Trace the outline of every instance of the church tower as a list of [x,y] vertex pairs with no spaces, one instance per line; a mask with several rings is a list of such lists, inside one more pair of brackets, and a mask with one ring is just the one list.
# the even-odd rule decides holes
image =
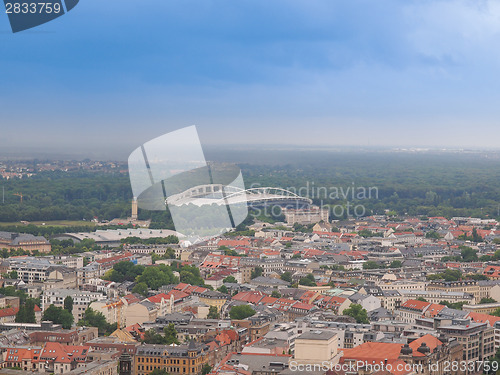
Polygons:
[[120,357],[119,360],[119,375],[132,375],[132,360],[131,356],[124,351]]

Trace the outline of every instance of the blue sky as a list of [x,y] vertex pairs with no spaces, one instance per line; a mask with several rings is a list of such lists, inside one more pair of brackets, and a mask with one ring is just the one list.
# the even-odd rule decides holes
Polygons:
[[215,144],[296,144],[317,145],[499,147],[500,89],[500,1],[403,0],[399,1],[239,0],[198,1],[184,0],[82,0],[74,10],[57,20],[25,32],[12,34],[5,14],[0,14],[0,105],[1,120],[0,150],[82,152],[107,151],[124,156],[141,143],[172,130],[196,124],[203,142]]

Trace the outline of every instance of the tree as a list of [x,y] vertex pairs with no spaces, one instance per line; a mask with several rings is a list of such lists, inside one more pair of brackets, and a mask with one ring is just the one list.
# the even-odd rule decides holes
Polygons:
[[401,268],[402,266],[402,262],[398,260],[394,260],[394,262],[393,260],[389,266],[389,268]]
[[496,303],[497,301],[495,299],[486,297],[480,300],[479,304],[485,304]]
[[478,242],[482,242],[483,240],[483,239],[478,233],[476,228],[474,226],[472,233],[472,241],[477,243]]
[[100,312],[93,309],[89,307],[85,311],[83,317],[77,324],[79,326],[84,326],[97,327],[99,335],[106,335],[112,333],[116,328],[116,323],[112,324],[108,323],[104,315]]
[[174,276],[171,268],[165,265],[161,264],[156,266],[147,267],[141,275],[137,277],[136,281],[139,283],[144,282],[151,289],[156,290],[162,286],[170,284],[175,284],[179,282],[178,278]]
[[228,256],[240,256],[239,253],[238,253],[233,249],[226,249],[225,251],[224,249],[224,254]]
[[488,280],[488,277],[485,275],[479,274],[475,274],[473,275],[469,275],[468,278],[473,280],[480,281],[484,280]]
[[[458,310],[462,310],[463,306],[467,304],[466,302],[461,302],[451,303],[447,301],[441,301],[439,304],[443,305],[449,308]],[[500,308],[499,311],[500,313]]]
[[169,374],[165,369],[161,369],[157,368],[155,369],[148,374],[150,375],[169,375]]
[[416,300],[418,301],[427,302],[429,302],[423,297],[418,297]]
[[461,246],[460,248],[461,250],[461,256],[463,261],[466,262],[473,262],[478,261],[477,251],[469,247],[465,246]]
[[378,269],[385,268],[377,263],[378,262],[373,261],[367,261],[363,263],[363,269]]
[[365,238],[370,237],[377,236],[373,232],[367,229],[364,229],[360,231],[359,230],[358,235]]
[[106,273],[106,278],[109,280],[114,282],[133,281],[137,278],[137,276],[141,275],[145,269],[145,267],[141,265],[136,265],[129,261],[121,261],[113,266],[113,268],[110,273]]
[[291,272],[285,271],[287,272],[285,272],[280,276],[281,280],[286,281],[291,283],[292,281],[292,276]]
[[228,288],[224,285],[223,285],[217,289],[220,292],[225,294],[229,294],[229,292]]
[[264,271],[262,267],[258,267],[258,266],[254,268],[254,269],[251,273],[251,279],[254,279],[260,276],[262,276],[263,272]]
[[0,288],[0,294],[2,294],[6,296],[12,296],[19,297],[20,301],[20,304],[23,304],[27,300],[29,296],[22,290],[17,289],[13,286],[6,286],[8,287]]
[[165,344],[168,345],[177,344],[178,346],[179,342],[177,336],[177,332],[173,323],[171,323],[166,327],[164,328],[165,340]]
[[252,316],[257,312],[250,306],[248,305],[240,305],[238,306],[233,306],[230,311],[230,315],[231,319],[236,320],[242,320]]
[[219,319],[219,313],[217,307],[213,306],[210,306],[209,311],[207,318],[210,319]]
[[439,239],[440,237],[439,233],[435,231],[430,231],[432,232],[427,232],[426,234],[426,238],[431,239]]
[[73,298],[71,296],[67,296],[64,300],[64,309],[72,313],[73,309]]
[[367,312],[361,305],[357,304],[352,304],[349,308],[344,310],[342,314],[353,317],[356,321],[358,323],[364,324],[368,324],[369,322]]
[[35,308],[35,301],[32,299],[28,299],[25,304],[21,304],[15,318],[15,322],[18,323],[36,323]]
[[299,285],[308,286],[315,286],[317,285],[313,274],[308,274],[308,275],[304,277],[299,280]]
[[212,370],[212,366],[211,366],[207,363],[205,363],[202,368],[201,371],[202,375],[208,375]]
[[234,276],[231,275],[229,276],[224,279],[223,278],[223,283],[237,283],[237,281]]
[[69,329],[72,327],[74,319],[73,314],[66,310],[61,307],[57,307],[52,304],[44,312],[42,320],[47,321],[51,321],[55,324],[61,324],[64,329]]
[[183,283],[200,286],[205,286],[204,280],[201,276],[200,271],[196,266],[182,266],[180,272],[180,281]]
[[448,269],[443,272],[437,274],[427,275],[427,280],[440,280],[442,279],[446,281],[457,281],[461,279],[462,278],[462,274],[460,270],[454,270]]
[[276,298],[281,298],[281,294],[277,291],[273,291],[271,295],[271,297]]
[[158,333],[153,329],[148,329],[144,334],[143,342],[147,344],[153,344],[164,345],[166,340],[164,336]]
[[148,285],[144,282],[139,282],[141,283],[137,283],[132,290],[132,293],[136,293],[140,294],[145,297],[149,296],[148,295],[148,290],[149,292]]
[[12,270],[9,274],[9,278],[13,279],[17,279],[18,277],[18,272],[16,270]]

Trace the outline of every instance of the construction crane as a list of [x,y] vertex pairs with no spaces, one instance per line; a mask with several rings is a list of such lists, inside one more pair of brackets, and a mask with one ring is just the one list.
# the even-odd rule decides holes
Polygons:
[[25,196],[21,193],[15,193],[12,195],[20,197],[20,203],[23,203],[23,198]]
[[120,301],[111,303],[104,306],[102,307],[104,308],[108,308],[108,310],[112,309],[116,309],[117,325],[117,329],[120,330],[121,328],[121,324],[122,308],[124,304],[121,300]]

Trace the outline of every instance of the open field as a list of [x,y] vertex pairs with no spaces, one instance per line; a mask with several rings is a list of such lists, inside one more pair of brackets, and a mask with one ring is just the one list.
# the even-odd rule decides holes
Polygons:
[[[27,223],[38,226],[69,226],[67,227],[74,226],[87,226],[94,227],[95,223],[88,221],[80,221],[62,220],[57,221],[35,221]],[[26,223],[16,222],[0,222],[0,227],[14,226],[23,225],[27,225]]]

